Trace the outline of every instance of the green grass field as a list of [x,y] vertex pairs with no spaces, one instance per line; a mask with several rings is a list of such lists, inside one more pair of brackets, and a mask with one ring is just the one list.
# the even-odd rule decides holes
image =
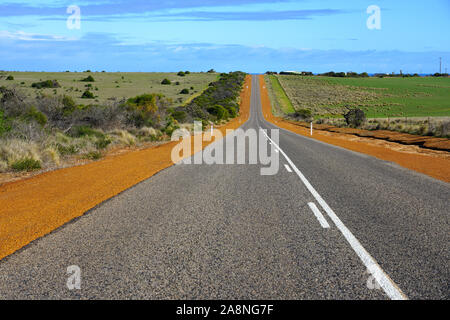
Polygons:
[[[0,86],[4,86],[8,87],[16,85],[28,95],[33,97],[37,92],[42,92],[47,94],[66,95],[73,97],[78,104],[101,104],[112,98],[125,99],[146,93],[161,93],[172,100],[174,105],[182,105],[193,96],[197,95],[205,89],[209,83],[217,80],[219,74],[205,73],[192,73],[182,77],[174,73],[112,73],[90,72],[92,73],[80,72],[76,73],[70,72],[51,73],[43,72],[2,72],[0,75]],[[36,89],[31,87],[32,83],[47,80],[57,80],[61,87],[56,89]],[[97,97],[93,99],[80,99],[88,84],[92,84],[91,92]],[[81,82],[80,80],[90,75],[95,79],[95,82]],[[162,85],[161,81],[166,78],[172,81],[172,85]],[[180,91],[185,88],[189,90],[189,94],[180,94]],[[10,75],[14,76],[14,80],[5,80]],[[176,82],[181,83],[176,86]]]
[[407,78],[335,78],[314,76],[310,77],[292,76],[277,76],[287,95],[291,101],[295,109],[311,109],[316,117],[340,117],[347,108],[359,107],[364,110],[368,118],[450,116],[450,78],[421,77]]
[[266,83],[269,82],[274,94],[277,98],[278,106],[281,111],[282,112],[286,114],[292,113],[296,111],[295,110],[291,102],[285,92],[283,88],[280,84],[277,77],[272,75],[268,75],[270,76],[266,76]]

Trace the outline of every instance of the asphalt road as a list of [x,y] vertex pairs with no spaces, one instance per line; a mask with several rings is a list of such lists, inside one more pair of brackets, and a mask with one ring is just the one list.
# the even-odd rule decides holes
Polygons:
[[[0,299],[398,299],[449,299],[449,210],[450,188],[447,184],[374,158],[329,145],[280,129],[279,140],[264,148],[275,158],[279,157],[279,171],[274,175],[260,175],[265,164],[182,164],[171,167],[102,204],[81,218],[68,224],[0,262]],[[258,78],[253,77],[251,117],[242,129],[276,129],[262,118]],[[77,265],[81,272],[81,290],[69,290],[67,267]],[[219,150],[240,132],[207,148]],[[276,140],[274,134],[268,131],[270,139]],[[247,148],[247,157],[255,154]]]

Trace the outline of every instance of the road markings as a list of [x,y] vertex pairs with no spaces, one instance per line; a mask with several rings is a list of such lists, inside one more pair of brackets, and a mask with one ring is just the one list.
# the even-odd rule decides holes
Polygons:
[[288,167],[290,166],[286,164],[284,165],[286,169],[289,173],[292,173],[292,171],[290,167]]
[[308,205],[316,217],[323,228],[330,228],[329,224],[328,223],[322,214],[314,203],[310,202]]
[[324,210],[342,234],[363,263],[390,299],[395,300],[407,300],[408,298],[386,273],[382,269],[375,260],[365,249],[351,232],[338,217],[309,182],[306,178],[279,146],[270,138],[264,130],[260,127],[267,139],[277,148],[300,178],[300,179]]

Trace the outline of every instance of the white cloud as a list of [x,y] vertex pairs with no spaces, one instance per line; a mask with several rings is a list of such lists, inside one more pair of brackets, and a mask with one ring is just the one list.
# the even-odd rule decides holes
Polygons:
[[4,30],[0,30],[0,39],[22,40],[23,41],[69,41],[78,40],[74,38],[64,37],[65,36],[52,35],[38,34],[28,33],[21,31],[12,32]]

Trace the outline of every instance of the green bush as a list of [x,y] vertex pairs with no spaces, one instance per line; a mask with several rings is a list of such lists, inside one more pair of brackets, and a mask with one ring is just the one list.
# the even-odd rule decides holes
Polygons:
[[171,83],[171,81],[169,79],[165,78],[161,83],[163,85],[170,85]]
[[25,119],[26,119],[30,121],[34,120],[35,121],[43,127],[47,124],[48,119],[46,115],[43,113],[37,110],[36,107],[32,106],[25,115]]
[[83,99],[94,99],[95,97],[93,93],[88,90],[86,90],[81,97]]
[[151,127],[158,127],[158,124],[166,107],[167,107],[171,101],[161,94],[144,94],[142,95],[128,99],[124,106],[129,113],[128,117],[128,121],[132,123],[136,127],[140,128],[144,126]]
[[188,71],[183,72],[186,74],[184,75],[188,75],[192,72]]
[[58,150],[59,154],[63,156],[68,155],[72,155],[78,153],[79,150],[77,146],[75,145],[67,145],[59,144],[60,143],[56,144],[57,152]]
[[83,82],[95,82],[95,80],[90,74],[89,76],[81,80]]
[[231,118],[235,118],[237,116],[237,112],[235,107],[231,106],[227,106],[226,108]]
[[41,169],[41,165],[40,161],[29,158],[24,158],[26,159],[19,160],[12,163],[11,168],[16,171],[31,171]]
[[96,151],[92,151],[88,153],[83,157],[86,159],[93,160],[97,160],[101,158],[102,156],[102,154],[100,152]]
[[100,139],[95,142],[95,145],[97,149],[102,149],[100,150],[107,148],[109,144],[110,145],[112,141],[109,139],[105,137]]
[[11,130],[11,125],[7,118],[4,116],[3,111],[0,110],[0,137],[5,133]]
[[312,114],[311,110],[307,109],[298,109],[300,110],[296,110],[296,113],[295,111],[294,116],[295,118],[299,118],[303,120],[310,120],[312,118]]
[[179,71],[177,75],[183,77],[185,76],[185,73],[182,71],[180,71],[180,73]]
[[76,110],[76,104],[73,98],[69,96],[64,95],[62,100],[64,113],[69,114]]
[[185,111],[177,110],[179,111],[176,111],[172,112],[172,117],[179,122],[184,122],[187,117],[187,115]]
[[70,136],[78,138],[80,137],[89,136],[93,136],[104,140],[105,136],[103,133],[88,126],[76,126],[72,128],[71,127],[70,133],[69,131]]
[[35,82],[37,83],[32,83],[32,87],[37,89],[48,88],[59,88],[60,86],[60,84],[56,81],[58,80],[45,80],[47,81]]
[[354,127],[358,127],[362,125],[365,121],[366,119],[364,111],[360,109],[356,108],[356,109],[349,110],[345,115],[344,113],[344,117],[346,121],[347,125]]
[[228,119],[229,117],[229,113],[227,109],[220,105],[214,105],[214,106],[207,108],[207,110],[210,114],[214,115],[217,119],[218,120]]
[[186,89],[182,89],[180,92],[180,94],[189,94],[189,89],[185,88]]
[[5,79],[9,81],[15,80],[13,79],[15,78],[11,75],[10,75]]

